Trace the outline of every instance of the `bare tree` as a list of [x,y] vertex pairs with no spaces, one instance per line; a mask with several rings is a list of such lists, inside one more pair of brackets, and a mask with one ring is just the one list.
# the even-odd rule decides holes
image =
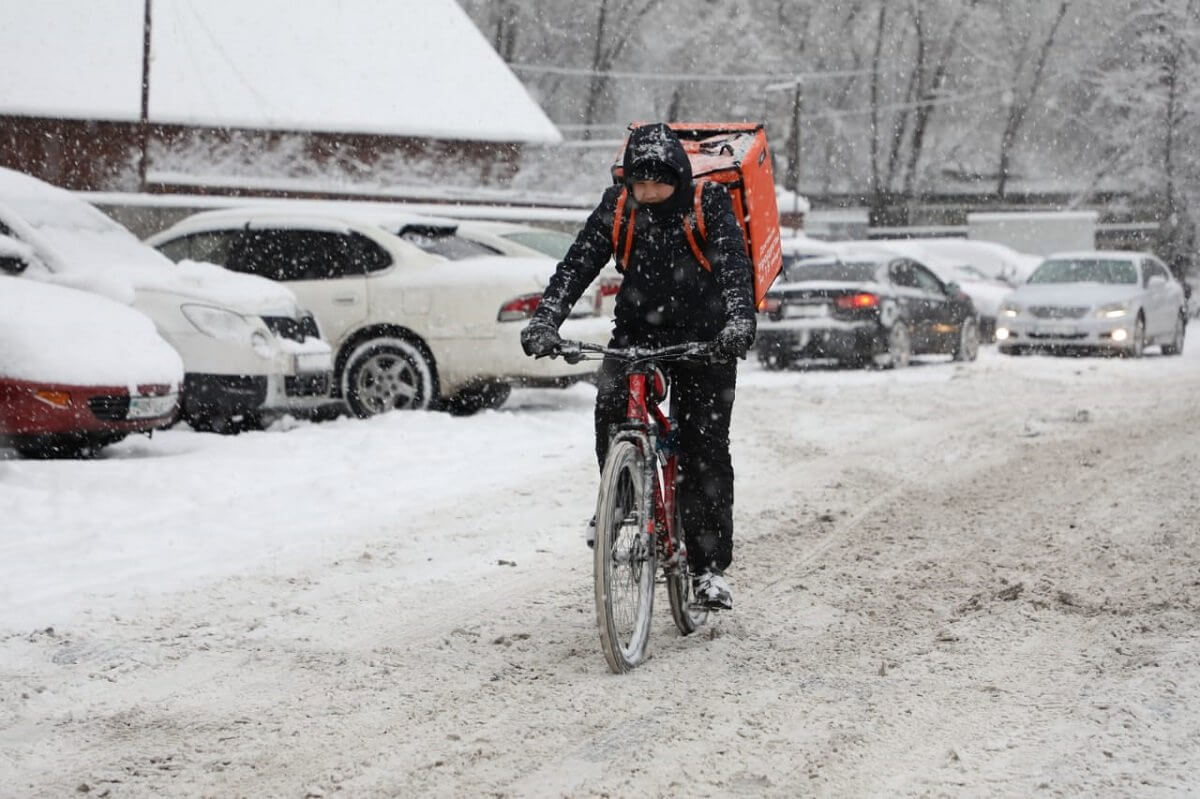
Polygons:
[[639,30],[639,23],[661,0],[600,0],[591,65],[591,74],[583,116],[584,139],[590,138],[600,100],[608,84],[608,77],[602,73],[610,71],[632,38]]
[[1005,196],[1010,176],[1012,153],[1033,102],[1042,86],[1046,66],[1061,24],[1074,0],[1060,0],[1058,7],[1045,38],[1041,43],[1034,61],[1030,77],[1023,87],[1019,85],[1024,71],[1026,58],[1032,37],[1031,30],[1019,40],[1012,87],[1000,143],[997,194],[1001,199]]

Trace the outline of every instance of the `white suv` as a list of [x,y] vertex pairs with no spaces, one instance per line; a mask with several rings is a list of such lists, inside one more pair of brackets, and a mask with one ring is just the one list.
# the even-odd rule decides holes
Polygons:
[[[519,332],[536,307],[557,262],[549,257],[519,258],[496,256],[495,251],[456,234],[456,221],[417,216],[384,207],[340,203],[292,202],[253,208],[212,211],[191,216],[146,241],[173,260],[192,259],[220,264],[231,270],[283,281],[315,312],[335,351],[336,386],[353,413],[364,417],[390,410],[442,407],[462,414],[500,406],[514,385],[565,386],[593,373],[597,365],[525,357],[519,343]],[[595,296],[583,297],[563,327],[563,336],[602,343],[608,340],[610,323],[597,314]]]
[[181,355],[185,370],[181,415],[196,428],[222,431],[287,413],[309,415],[329,406],[332,368],[331,349],[321,338],[313,315],[301,309],[288,288],[262,279],[230,274],[209,264],[173,264],[100,211],[66,191],[19,172],[0,168],[0,238],[13,242],[8,250],[24,252],[19,268],[23,276],[106,295],[149,315],[160,335]]

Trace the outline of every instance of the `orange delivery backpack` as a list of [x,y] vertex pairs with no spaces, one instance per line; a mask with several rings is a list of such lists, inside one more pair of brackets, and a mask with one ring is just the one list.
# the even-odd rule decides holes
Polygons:
[[[684,229],[688,243],[701,266],[710,272],[712,267],[701,249],[707,232],[701,202],[702,183],[710,181],[724,184],[730,195],[735,216],[742,230],[747,253],[752,263],[754,300],[756,307],[760,306],[767,291],[782,268],[781,235],[774,180],[764,126],[758,123],[667,123],[680,139],[691,165],[695,187],[693,210],[684,219]],[[614,257],[622,272],[627,265],[632,247],[633,209],[625,212],[628,190],[624,188],[618,199],[612,234]],[[622,183],[624,178],[623,159],[627,138],[611,169],[614,182]],[[628,127],[632,131],[644,123],[633,123]]]

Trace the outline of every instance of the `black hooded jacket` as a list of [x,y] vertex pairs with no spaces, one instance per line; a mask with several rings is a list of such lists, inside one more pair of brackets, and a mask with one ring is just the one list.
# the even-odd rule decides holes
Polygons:
[[[700,265],[687,242],[682,221],[694,203],[694,188],[689,160],[676,134],[663,124],[640,126],[631,133],[624,157],[626,181],[637,163],[650,159],[666,165],[677,178],[675,192],[662,203],[637,205],[630,187],[626,202],[636,208],[633,246],[621,287],[616,297],[614,335],[617,345],[663,346],[688,341],[711,341],[727,325],[737,331],[748,345],[753,341],[755,330],[751,266],[726,188],[706,182],[702,196],[706,235],[703,252],[713,268],[710,273]],[[559,327],[571,308],[613,254],[612,241],[613,221],[621,184],[608,188],[549,282],[532,322]]]

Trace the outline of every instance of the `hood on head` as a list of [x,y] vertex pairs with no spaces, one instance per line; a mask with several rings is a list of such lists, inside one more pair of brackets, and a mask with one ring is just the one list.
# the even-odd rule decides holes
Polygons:
[[632,188],[632,175],[644,166],[666,167],[675,177],[676,192],[663,205],[681,206],[690,202],[692,172],[689,159],[676,133],[664,123],[653,123],[634,128],[631,132],[624,152],[623,165],[626,186]]

